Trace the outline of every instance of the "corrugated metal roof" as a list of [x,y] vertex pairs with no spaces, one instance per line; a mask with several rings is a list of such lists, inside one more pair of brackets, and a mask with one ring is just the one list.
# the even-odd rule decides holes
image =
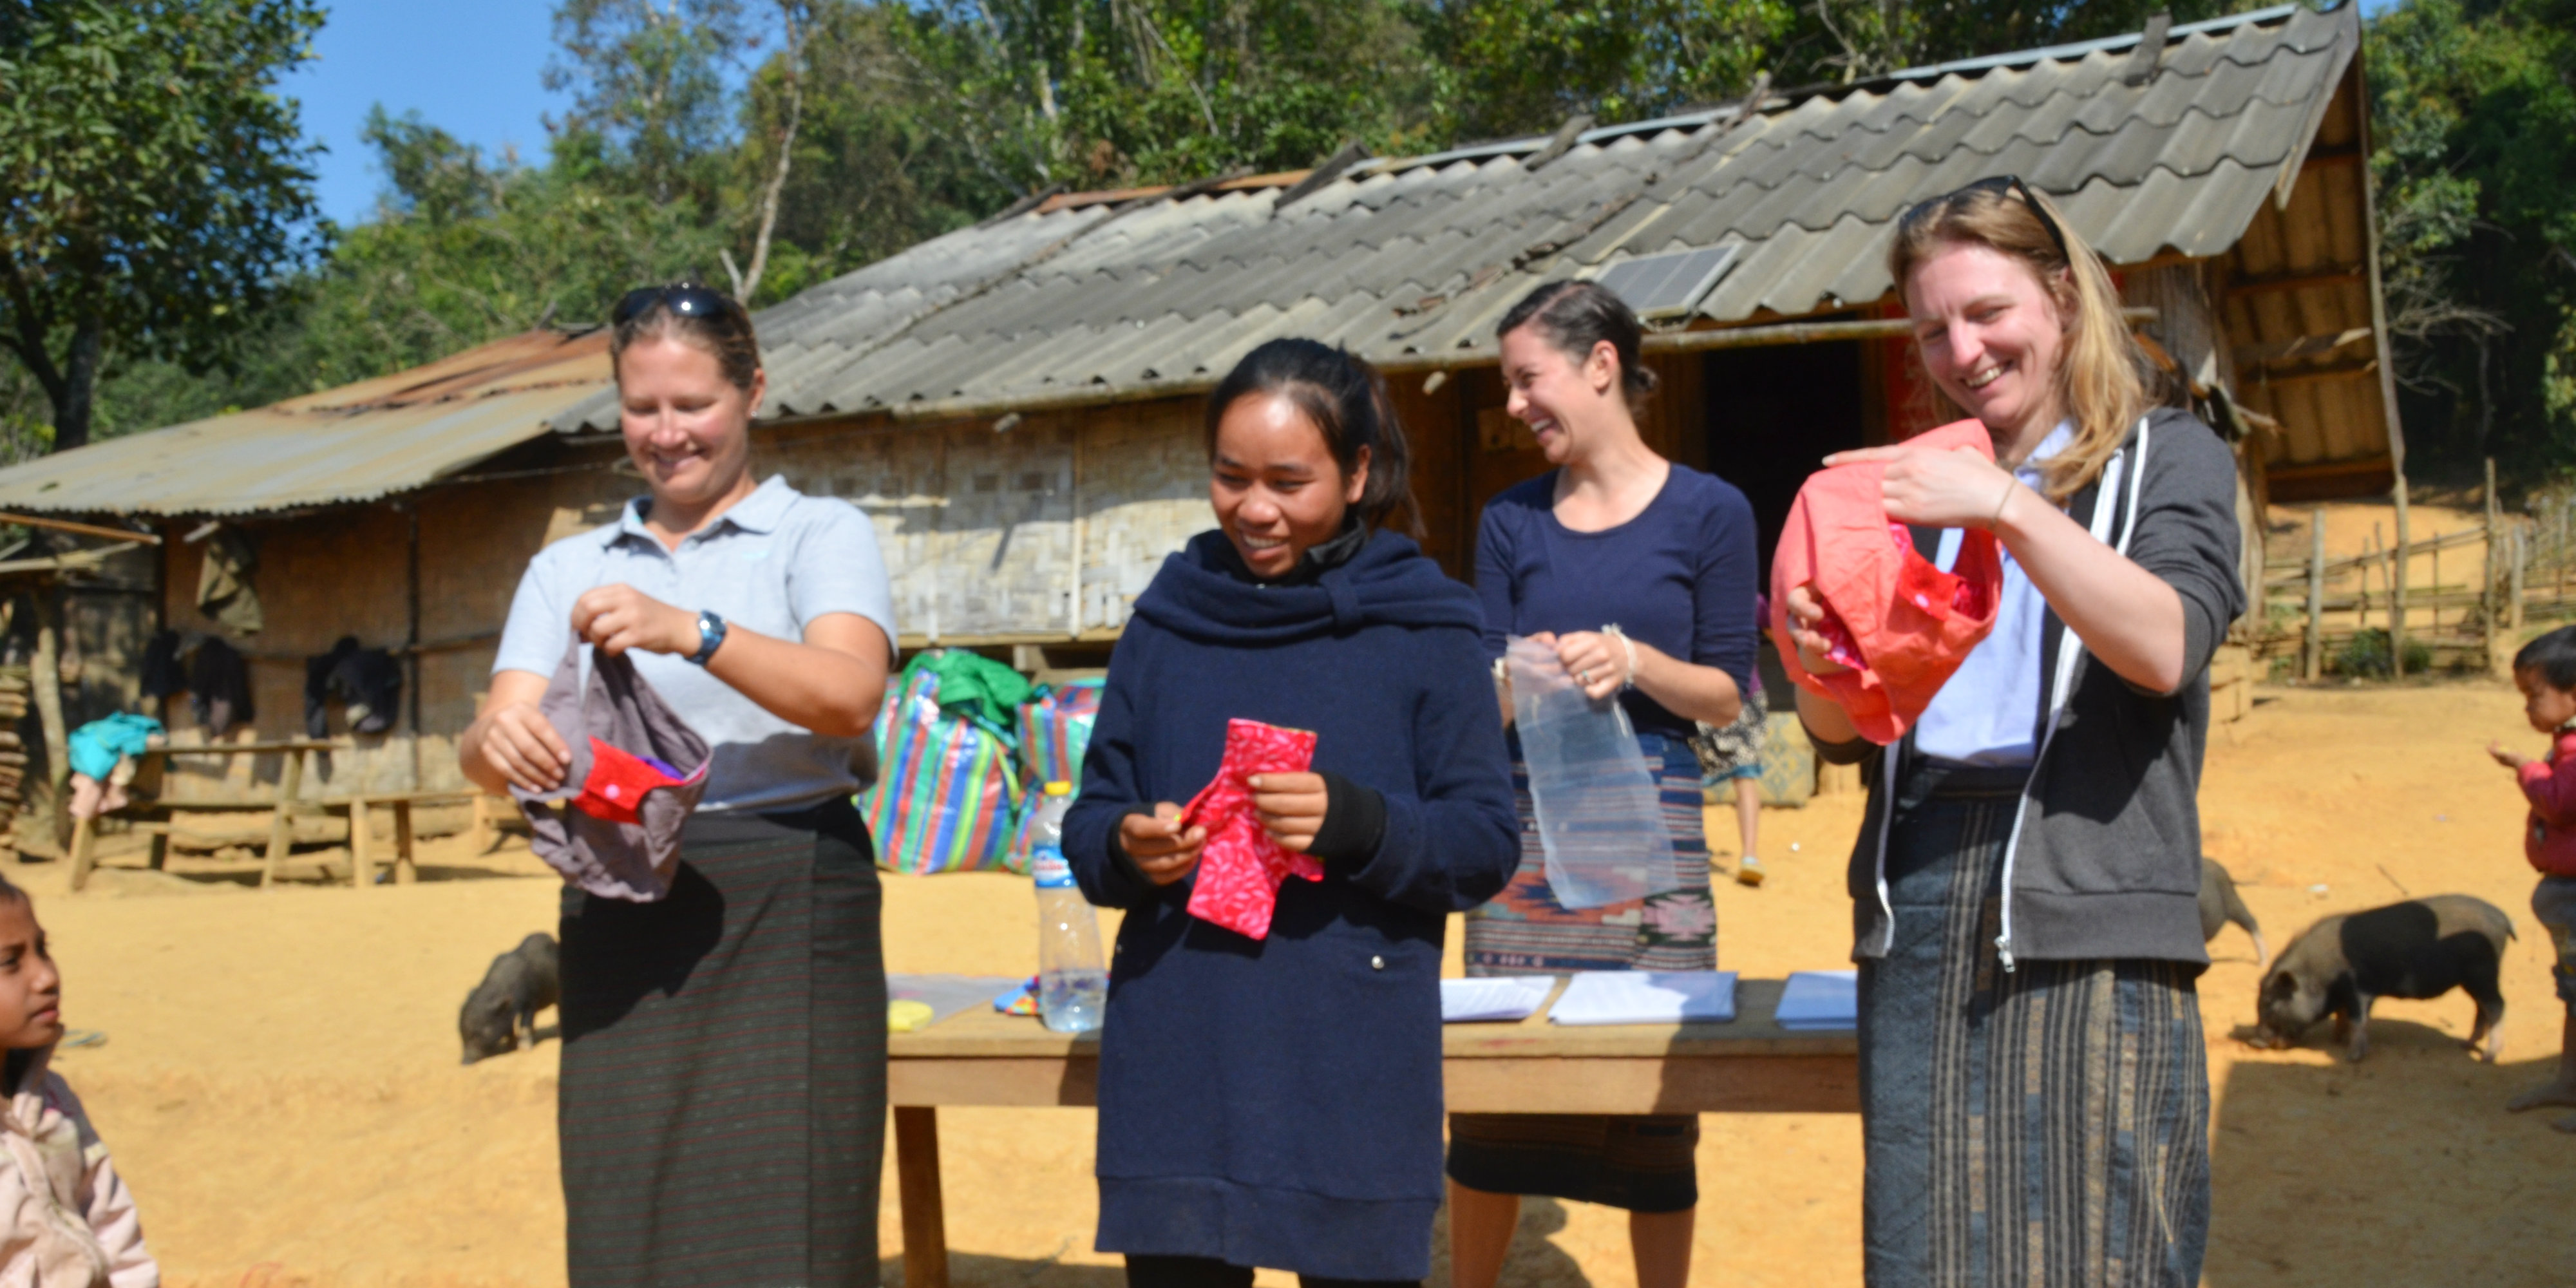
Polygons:
[[[797,296],[758,317],[772,385],[763,416],[992,414],[1013,405],[1144,397],[1202,387],[1249,347],[1280,334],[1312,335],[1392,365],[1491,358],[1495,318],[1534,282],[1646,254],[1740,243],[1743,257],[1698,309],[1717,323],[1796,315],[1876,300],[1890,288],[1882,257],[1893,219],[1911,203],[1992,174],[2017,173],[2059,198],[2073,223],[2116,264],[2227,252],[2269,197],[2285,203],[2322,114],[2361,40],[2357,6],[2319,13],[2294,4],[2171,29],[2153,76],[2128,83],[2138,35],[1913,69],[1865,83],[1770,98],[1749,115],[1733,107],[1587,132],[1572,149],[1534,172],[1522,161],[1546,142],[1535,138],[1359,167],[1281,210],[1278,188],[1235,185],[1113,202],[1059,198],[1030,213],[941,237]],[[613,397],[599,394],[555,418],[564,430],[613,428]]]
[[506,338],[412,370],[248,411],[103,441],[0,471],[0,509],[59,513],[238,514],[365,500],[414,489],[547,432],[546,420],[610,381],[604,331],[574,336],[545,330]]

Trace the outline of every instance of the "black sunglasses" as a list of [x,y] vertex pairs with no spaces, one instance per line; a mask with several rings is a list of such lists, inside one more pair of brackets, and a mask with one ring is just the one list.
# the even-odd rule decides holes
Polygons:
[[2072,256],[2062,230],[2033,192],[2018,175],[1990,177],[1973,182],[1942,196],[1920,202],[1906,212],[1901,223],[1907,230],[1933,209],[1962,194],[1973,192],[1993,193],[1999,196],[2018,195],[2038,220],[2063,258],[2071,263]]
[[681,283],[672,285],[637,288],[623,296],[612,311],[611,324],[621,326],[659,304],[676,316],[734,321],[747,317],[739,303],[718,291],[699,285]]

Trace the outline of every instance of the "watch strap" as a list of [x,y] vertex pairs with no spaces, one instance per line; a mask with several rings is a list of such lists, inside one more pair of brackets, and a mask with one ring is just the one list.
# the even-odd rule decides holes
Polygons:
[[709,610],[700,610],[696,617],[701,639],[699,649],[689,657],[689,661],[702,667],[706,665],[727,637],[727,627],[721,616]]

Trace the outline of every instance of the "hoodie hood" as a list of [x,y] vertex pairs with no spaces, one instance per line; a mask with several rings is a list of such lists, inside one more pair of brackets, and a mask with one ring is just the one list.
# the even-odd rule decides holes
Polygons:
[[1135,605],[1135,615],[1184,638],[1215,645],[1273,646],[1375,626],[1482,630],[1481,610],[1471,590],[1445,576],[1410,537],[1376,531],[1353,556],[1304,584],[1248,581],[1238,557],[1221,531],[1211,530],[1192,538],[1184,550],[1171,555]]
[[88,1169],[87,1144],[77,1107],[48,1075],[54,1047],[48,1044],[23,1061],[12,1060],[17,1078],[7,1089],[6,1113],[0,1115],[0,1215],[9,1225],[17,1256],[32,1262],[31,1283],[47,1288],[59,1285],[107,1288],[111,1260],[84,1215],[80,1187]]

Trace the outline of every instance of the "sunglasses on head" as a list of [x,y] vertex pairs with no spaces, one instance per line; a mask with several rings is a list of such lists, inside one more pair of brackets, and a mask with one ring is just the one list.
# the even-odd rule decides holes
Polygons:
[[683,283],[639,288],[623,296],[612,311],[611,324],[621,326],[658,305],[664,306],[672,314],[684,317],[735,320],[745,316],[741,305],[722,293],[703,286]]
[[1964,193],[1985,192],[2001,196],[2018,195],[2044,229],[2062,258],[2071,262],[2072,256],[2061,228],[2025,182],[2017,175],[1991,177],[1973,182],[1942,196],[1919,203],[1907,212],[1902,222],[1910,226],[1935,208]]

